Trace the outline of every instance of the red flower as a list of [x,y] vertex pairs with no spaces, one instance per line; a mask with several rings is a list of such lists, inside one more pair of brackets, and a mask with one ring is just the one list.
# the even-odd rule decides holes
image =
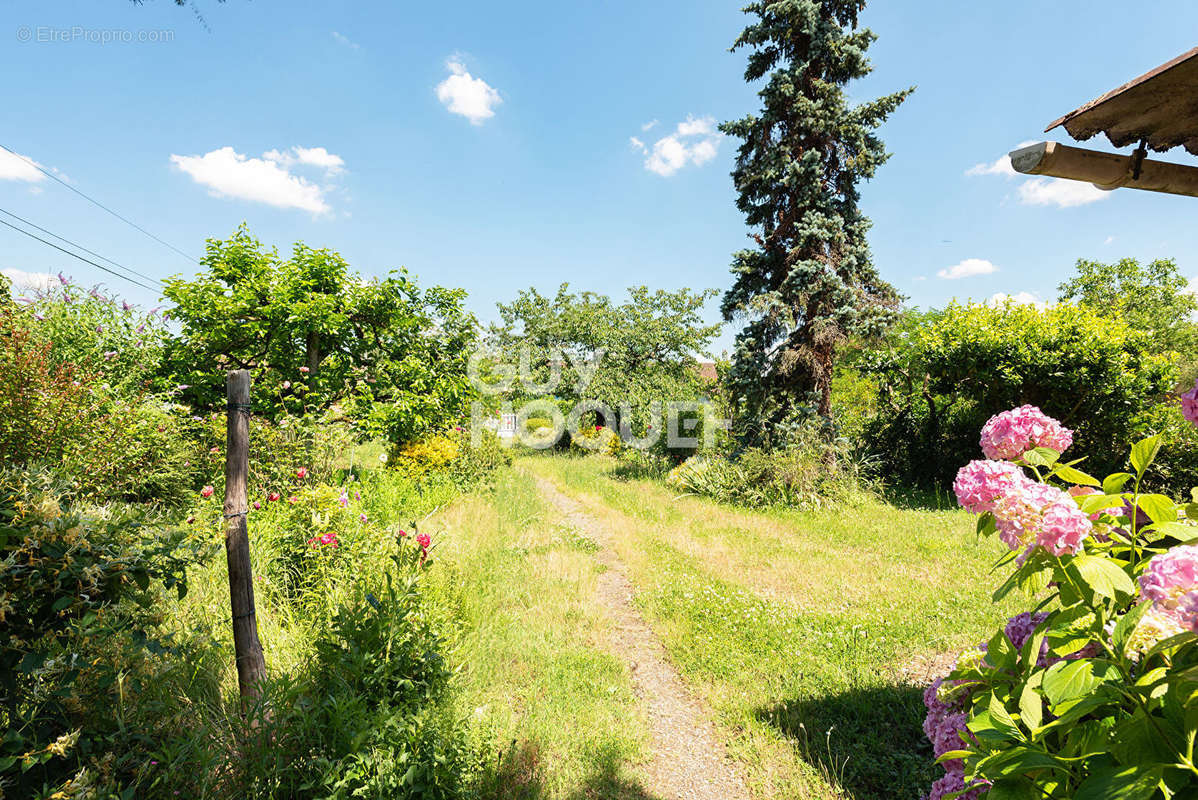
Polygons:
[[281,495],[277,492],[270,492],[268,495],[268,501],[272,502],[280,500]]
[[304,467],[300,467],[296,472],[296,477],[302,480],[308,475],[308,470]]
[[403,530],[401,529],[398,534],[400,538],[404,537],[407,537],[408,534]]
[[416,539],[423,551],[427,551],[431,544],[431,537],[427,534],[421,533],[417,535]]
[[297,497],[293,495],[288,498],[288,502],[292,504],[294,504],[298,502],[298,497]]
[[301,366],[298,370],[302,373],[308,373],[310,370],[310,368],[306,366]]
[[595,431],[598,432],[602,430],[603,426],[601,425],[595,425]]
[[206,485],[201,489],[200,493],[202,497],[207,498],[211,497],[214,493],[214,487],[210,485]]
[[257,510],[261,509],[261,503],[258,501],[254,501],[252,505],[255,510]]

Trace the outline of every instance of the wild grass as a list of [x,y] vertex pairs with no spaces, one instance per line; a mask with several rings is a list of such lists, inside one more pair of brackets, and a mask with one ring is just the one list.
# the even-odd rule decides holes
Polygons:
[[447,606],[456,607],[458,636],[452,656],[461,667],[459,679],[462,705],[491,754],[476,791],[481,798],[643,798],[638,765],[647,758],[647,723],[639,711],[626,666],[606,649],[609,622],[594,594],[600,566],[593,558],[594,543],[557,522],[544,506],[529,475],[508,469],[499,472],[493,492],[469,496],[433,519],[441,534],[431,581]]
[[657,481],[613,478],[618,465],[612,460],[539,458],[520,461],[521,467],[552,480],[612,530],[616,551],[628,566],[638,602],[686,680],[714,708],[732,754],[746,766],[755,797],[846,798],[918,798],[936,775],[922,730],[921,685],[956,651],[985,638],[1007,615],[991,603],[989,567],[999,552],[992,541],[976,539],[971,519],[961,511],[901,509],[873,499],[839,510],[801,512],[779,509],[751,510],[693,497],[677,497]]

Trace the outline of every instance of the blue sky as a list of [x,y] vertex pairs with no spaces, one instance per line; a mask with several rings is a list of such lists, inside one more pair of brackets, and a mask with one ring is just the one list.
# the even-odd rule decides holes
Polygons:
[[[286,251],[295,240],[337,249],[361,272],[374,275],[405,265],[425,284],[463,286],[481,319],[494,318],[494,304],[531,285],[550,292],[560,282],[619,295],[626,286],[727,288],[729,255],[747,242],[729,176],[736,143],[712,133],[712,124],[756,109],[755,89],[743,83],[744,54],[726,51],[746,19],[730,2],[483,3],[425,4],[197,0],[185,9],[164,0],[146,2],[8,2],[0,29],[0,69],[9,79],[0,119],[0,141],[184,251],[199,256],[205,238],[227,236],[244,220],[257,237]],[[1000,292],[1049,300],[1077,258],[1176,257],[1187,276],[1197,276],[1195,200],[1128,190],[1099,195],[1081,186],[1005,176],[994,162],[1022,141],[1069,138],[1062,131],[1041,135],[1045,123],[1193,46],[1198,6],[1182,0],[1147,2],[1130,15],[1126,4],[892,2],[867,7],[862,20],[880,36],[871,53],[876,72],[850,90],[861,99],[915,84],[917,91],[881,131],[894,157],[862,191],[875,260],[883,275],[918,306],[941,305],[953,297],[986,299]],[[196,266],[10,158],[0,161],[0,206],[149,276],[190,273]],[[85,283],[102,282],[134,301],[153,304],[153,295],[0,227],[0,268],[35,273],[65,271]],[[1192,164],[1190,156],[1175,150],[1164,158]],[[1103,138],[1087,146],[1112,150]]]

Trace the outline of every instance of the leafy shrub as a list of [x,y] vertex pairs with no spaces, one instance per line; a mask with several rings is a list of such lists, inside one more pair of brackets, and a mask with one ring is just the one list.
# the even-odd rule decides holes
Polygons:
[[844,439],[829,441],[814,427],[804,426],[790,430],[787,443],[774,449],[750,448],[731,455],[712,452],[694,456],[671,470],[666,479],[667,485],[679,491],[707,496],[722,501],[756,506],[774,504],[805,508],[820,508],[853,501],[863,496],[864,474],[863,465]]
[[1150,338],[1117,319],[1106,318],[1089,309],[1063,304],[1046,309],[1010,303],[1000,307],[952,304],[941,314],[899,338],[887,352],[875,352],[863,366],[879,383],[878,413],[867,426],[866,443],[889,475],[922,485],[951,481],[954,465],[977,456],[977,432],[984,421],[1004,409],[1029,403],[1044,409],[1074,430],[1077,444],[1088,453],[1092,468],[1111,470],[1122,465],[1123,454],[1113,444],[1130,438],[1142,416],[1173,388],[1174,370],[1168,358],[1156,354]]
[[71,482],[73,493],[94,497],[175,502],[187,492],[193,448],[177,434],[185,423],[176,409],[149,398],[123,396],[110,387],[104,377],[72,364],[59,362],[50,343],[38,340],[28,329],[24,315],[0,312],[0,460],[12,465],[44,465]]
[[1170,492],[1198,485],[1198,429],[1185,418],[1177,403],[1161,403],[1148,411],[1141,418],[1136,430],[1139,435],[1159,435],[1163,447],[1154,462],[1153,469],[1145,478],[1145,486],[1154,491]]
[[607,427],[599,425],[592,426],[581,426],[577,433],[571,435],[571,444],[573,452],[590,453],[597,453],[612,456],[618,455],[623,448],[623,443],[619,434]]
[[[1045,446],[1042,434],[1056,423],[1035,409],[1018,409],[992,419],[984,436],[991,455],[1005,454],[1013,460],[974,461],[961,469],[954,487],[961,504],[978,515],[978,532],[998,536],[1012,550],[997,565],[1015,567],[994,595],[996,602],[1019,588],[1038,601],[1033,611],[1015,616],[986,643],[960,657],[954,671],[928,688],[925,730],[946,773],[933,788],[931,799],[950,798],[1177,798],[1194,796],[1198,788],[1192,753],[1198,725],[1198,549],[1189,543],[1198,539],[1198,501],[1181,506],[1165,495],[1144,492],[1145,479],[1162,446],[1157,436],[1140,441],[1131,448],[1132,472],[1117,472],[1100,481],[1062,461],[1057,450]],[[1068,437],[1051,436],[1059,446],[1068,445]]]
[[445,434],[437,434],[427,438],[401,446],[389,461],[390,466],[403,470],[416,479],[420,479],[435,471],[443,470],[459,458],[460,452],[457,440]]
[[[379,470],[367,482],[339,487],[324,485],[288,486],[295,500],[260,501],[249,517],[255,548],[259,608],[277,604],[279,614],[300,631],[306,650],[290,657],[291,668],[273,668],[260,704],[247,716],[207,713],[202,721],[164,742],[154,757],[162,766],[151,785],[141,785],[143,795],[170,797],[174,790],[189,796],[288,798],[406,797],[435,798],[458,797],[479,756],[454,708],[445,636],[447,612],[436,607],[425,593],[423,577],[432,564],[432,539],[412,528],[402,531],[376,509],[394,504],[380,486],[407,481],[397,470]],[[195,526],[201,537],[210,537],[223,522],[213,494],[197,510]]]
[[486,478],[497,468],[511,463],[511,456],[495,433],[484,428],[473,433],[458,426],[449,432],[435,435],[401,447],[388,461],[389,465],[403,472],[417,483],[447,478],[461,489],[465,489]]
[[14,797],[121,784],[142,764],[152,729],[130,737],[121,718],[123,696],[136,694],[148,720],[164,707],[151,689],[160,682],[165,668],[155,657],[168,646],[147,634],[154,622],[150,604],[160,597],[151,584],[177,591],[180,598],[186,590],[186,569],[200,554],[181,547],[179,538],[142,527],[132,518],[71,509],[48,476],[32,476],[8,470],[0,474],[0,670],[0,715],[7,733],[0,746],[0,791],[15,791]]
[[156,309],[147,312],[107,294],[98,286],[86,291],[59,273],[60,286],[33,293],[25,317],[34,340],[49,347],[48,354],[53,365],[69,365],[101,379],[120,393],[140,396],[150,391],[160,365],[166,329]]

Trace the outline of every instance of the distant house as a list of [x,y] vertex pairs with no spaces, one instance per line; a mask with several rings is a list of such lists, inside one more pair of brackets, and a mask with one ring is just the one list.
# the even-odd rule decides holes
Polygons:
[[502,440],[510,440],[515,436],[517,414],[511,413],[502,413],[490,417],[483,421],[483,426],[488,429],[493,431]]
[[715,362],[711,361],[698,361],[698,374],[701,379],[706,382],[716,382],[718,379],[718,374]]

